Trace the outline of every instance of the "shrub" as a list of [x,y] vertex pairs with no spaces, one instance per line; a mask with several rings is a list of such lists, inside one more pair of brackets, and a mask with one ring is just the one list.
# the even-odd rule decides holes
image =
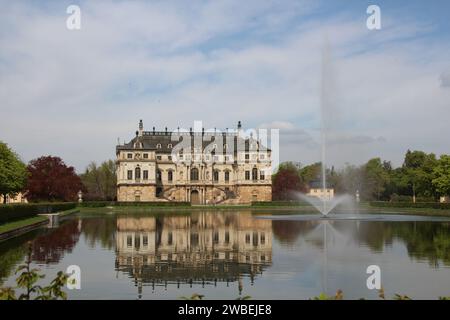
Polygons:
[[409,202],[388,202],[376,201],[374,202],[370,202],[370,205],[374,207],[386,207],[393,208],[391,207],[402,208],[419,208],[440,209],[450,209],[450,203],[427,202],[415,202],[417,203]]

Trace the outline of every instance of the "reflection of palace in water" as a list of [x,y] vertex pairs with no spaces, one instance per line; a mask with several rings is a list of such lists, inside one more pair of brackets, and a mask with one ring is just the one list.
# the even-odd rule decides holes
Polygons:
[[225,282],[235,281],[246,275],[253,279],[255,275],[262,272],[264,268],[271,265],[272,255],[272,220],[264,220],[254,219],[250,213],[218,213],[198,212],[187,216],[141,217],[117,217],[116,248],[117,252],[116,261],[116,268],[130,274],[138,281],[142,283],[208,283],[220,281]]

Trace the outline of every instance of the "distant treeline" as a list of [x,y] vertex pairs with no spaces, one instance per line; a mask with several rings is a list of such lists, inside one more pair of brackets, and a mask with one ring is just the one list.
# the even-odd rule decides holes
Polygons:
[[[338,171],[332,167],[326,169],[327,179],[337,194],[355,194],[359,192],[361,200],[370,201],[376,200],[402,202],[436,202],[440,196],[448,196],[450,192],[450,155],[441,155],[438,159],[434,153],[428,154],[422,151],[413,151],[407,150],[402,166],[394,169],[390,161],[383,161],[379,158],[373,158],[361,166],[347,165]],[[273,175],[273,200],[286,200],[295,198],[292,194],[291,190],[304,192],[308,190],[310,183],[321,179],[321,162],[305,166],[300,166],[290,162],[280,164],[278,172]]]

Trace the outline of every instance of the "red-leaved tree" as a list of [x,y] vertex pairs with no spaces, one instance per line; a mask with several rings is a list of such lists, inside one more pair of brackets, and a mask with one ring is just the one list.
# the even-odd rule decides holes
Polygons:
[[65,164],[60,157],[44,156],[29,162],[28,168],[29,176],[27,190],[28,190],[27,199],[34,201],[76,201],[78,190],[85,190],[79,177],[76,173],[74,168]]
[[297,200],[293,193],[293,191],[305,192],[304,184],[302,182],[297,169],[290,165],[280,166],[278,171],[274,177],[272,186],[273,200]]

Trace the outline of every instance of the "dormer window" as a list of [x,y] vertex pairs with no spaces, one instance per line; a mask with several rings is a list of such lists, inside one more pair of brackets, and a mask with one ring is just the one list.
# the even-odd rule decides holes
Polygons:
[[162,146],[159,142],[156,146],[157,149],[161,149]]
[[172,144],[168,144],[167,147],[168,149],[172,149],[173,145],[172,147]]

